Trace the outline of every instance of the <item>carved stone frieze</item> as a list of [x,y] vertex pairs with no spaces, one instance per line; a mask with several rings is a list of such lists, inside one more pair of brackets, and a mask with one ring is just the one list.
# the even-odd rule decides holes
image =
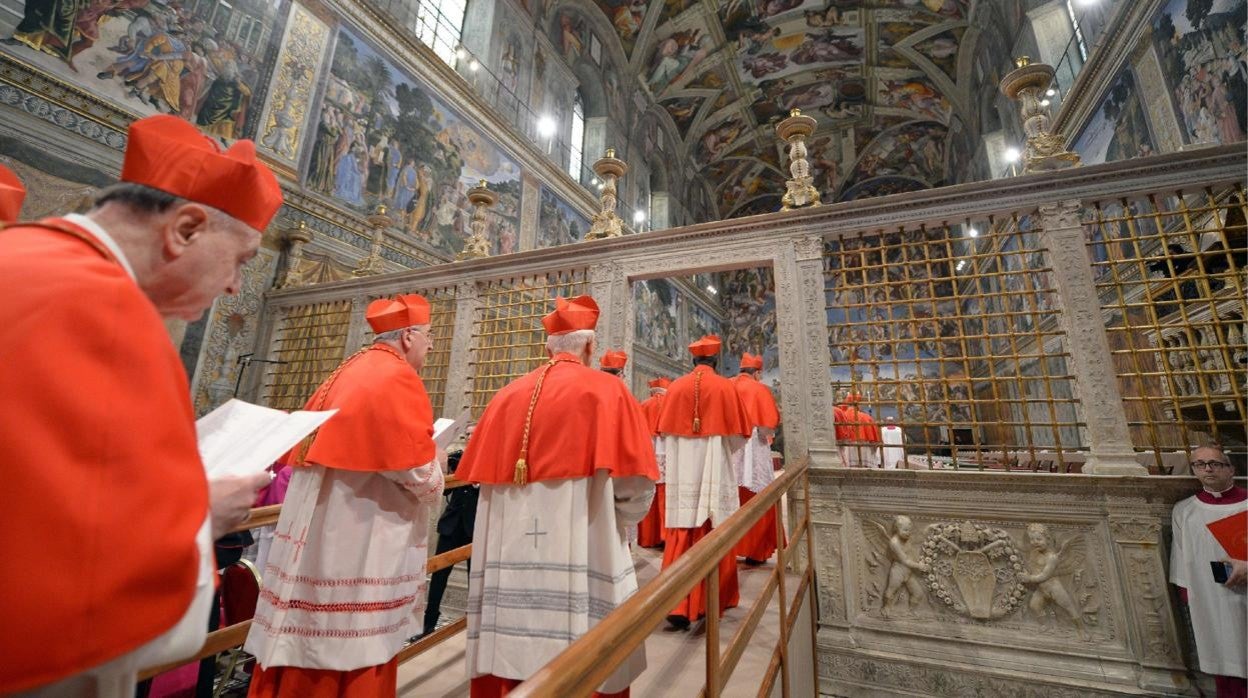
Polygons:
[[1110,517],[1110,526],[1115,542],[1122,543],[1160,544],[1161,523],[1157,518],[1134,517]]
[[1136,549],[1127,553],[1126,562],[1127,576],[1130,581],[1130,592],[1134,601],[1133,607],[1138,617],[1137,627],[1140,632],[1141,649],[1144,661],[1182,666],[1170,605],[1170,596],[1166,581],[1160,567],[1160,559],[1156,551]]
[[822,693],[843,696],[914,696],[917,689],[924,695],[955,698],[1008,696],[1012,698],[1091,698],[1121,696],[1118,691],[1100,690],[1086,685],[1074,686],[1055,684],[1034,676],[1029,682],[1014,675],[967,670],[946,664],[938,666],[908,662],[897,656],[884,660],[838,652],[835,648],[821,644],[817,657]]
[[816,564],[815,569],[817,594],[819,605],[819,623],[824,624],[844,624],[847,619],[843,577],[842,526],[819,523],[811,523],[814,536]]
[[867,515],[857,520],[861,537],[855,559],[861,558],[858,612],[885,620],[907,619],[921,627],[953,623],[991,634],[1002,630],[1025,633],[1036,647],[1071,642],[1119,646],[1111,605],[1105,595],[1109,579],[1108,555],[1088,546],[1092,531],[1085,527],[1011,521],[941,520],[915,525],[915,518],[900,513],[883,519]]

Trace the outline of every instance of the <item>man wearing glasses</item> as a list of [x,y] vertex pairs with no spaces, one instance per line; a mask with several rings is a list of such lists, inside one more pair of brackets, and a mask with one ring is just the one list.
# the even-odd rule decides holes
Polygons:
[[1219,698],[1248,696],[1248,662],[1244,649],[1248,644],[1248,596],[1245,589],[1248,578],[1248,563],[1231,555],[1226,548],[1236,548],[1236,535],[1241,548],[1248,514],[1248,491],[1232,482],[1235,472],[1220,444],[1209,444],[1192,450],[1191,472],[1202,484],[1202,490],[1176,504],[1172,513],[1173,537],[1171,556],[1171,582],[1180,587],[1180,595],[1189,606],[1201,671],[1214,675]]

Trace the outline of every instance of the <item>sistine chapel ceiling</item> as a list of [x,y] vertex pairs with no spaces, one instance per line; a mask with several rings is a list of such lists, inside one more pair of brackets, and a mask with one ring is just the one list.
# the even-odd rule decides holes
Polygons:
[[[724,218],[778,210],[788,160],[774,134],[774,124],[796,107],[819,122],[809,148],[815,179],[826,202],[901,192],[949,184],[951,150],[968,150],[987,97],[972,90],[973,48],[977,43],[1005,48],[1020,25],[1027,0],[569,0],[551,3],[547,24],[552,41],[562,50],[579,49],[586,26],[611,27],[618,45],[610,47],[637,78],[637,95],[666,119],[695,175],[705,182],[717,217]],[[976,82],[983,85],[994,79],[980,65]],[[583,16],[597,9],[601,17]]]

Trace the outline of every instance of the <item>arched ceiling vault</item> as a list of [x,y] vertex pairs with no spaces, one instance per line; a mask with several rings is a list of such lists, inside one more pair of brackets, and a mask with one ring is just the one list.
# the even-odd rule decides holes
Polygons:
[[[675,136],[685,156],[710,189],[720,218],[776,208],[787,170],[787,158],[775,136],[773,124],[795,107],[819,121],[809,146],[816,183],[827,201],[938,186],[946,182],[950,133],[976,123],[970,81],[974,44],[981,31],[969,23],[971,0],[565,0],[551,4],[547,21],[551,38],[560,49],[577,37],[564,37],[562,15],[599,11],[591,21],[595,35],[608,32],[606,52],[636,79],[634,86],[650,104],[661,106],[665,131]],[[1025,0],[992,0],[1021,7]]]

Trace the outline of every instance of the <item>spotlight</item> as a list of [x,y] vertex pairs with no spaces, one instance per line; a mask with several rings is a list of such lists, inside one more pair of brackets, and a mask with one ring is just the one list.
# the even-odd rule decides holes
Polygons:
[[1056,96],[1057,92],[1054,88],[1049,88],[1045,93],[1046,98],[1047,97],[1051,97]]
[[468,69],[473,72],[477,71],[480,67],[480,63],[474,58],[468,65]]
[[705,288],[707,292],[713,295],[717,295],[717,289],[714,287],[709,285]]
[[556,126],[554,119],[550,116],[544,115],[538,119],[537,128],[539,135],[546,138],[550,138],[555,134]]
[[1011,163],[1018,162],[1021,157],[1021,153],[1017,148],[1011,147],[1004,150],[1004,158],[1006,162]]
[[639,209],[634,212],[633,219],[634,223],[639,224],[645,221],[645,213]]
[[956,271],[962,271],[964,268],[966,263],[965,260],[960,260],[957,264],[955,268]]
[[467,51],[461,47],[456,50],[455,54],[457,59],[461,60],[461,61],[466,59],[468,55]]
[[967,233],[969,237],[974,238],[978,237],[979,231],[973,226],[968,228]]
[[1051,103],[1049,99],[1044,99],[1039,102],[1040,106],[1046,107],[1050,105]]

